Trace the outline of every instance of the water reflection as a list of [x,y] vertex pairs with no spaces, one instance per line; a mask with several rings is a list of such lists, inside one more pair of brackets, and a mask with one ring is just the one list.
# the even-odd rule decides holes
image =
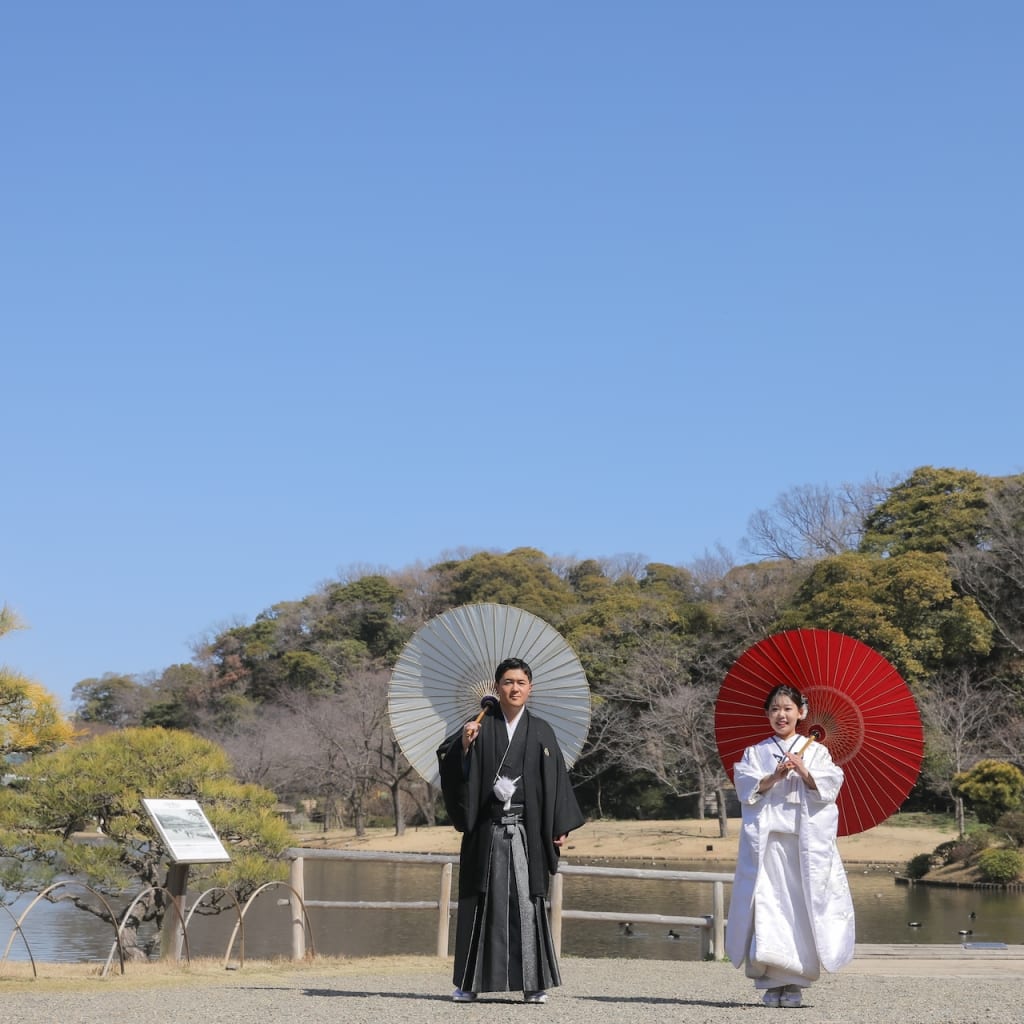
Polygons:
[[[857,918],[858,943],[922,943],[999,942],[1024,945],[1024,893],[896,885],[893,875],[883,870],[867,871],[851,866],[849,874]],[[701,955],[696,929],[634,922],[629,929],[622,926],[636,914],[701,915],[711,912],[711,886],[697,883],[583,876],[565,877],[565,907],[582,910],[621,911],[621,921],[611,922],[565,920],[563,927],[563,952],[568,956],[679,960],[695,960]],[[312,945],[322,955],[433,955],[436,944],[437,911],[425,909],[403,911],[310,909]],[[437,900],[441,874],[437,865],[310,860],[305,863],[307,896],[311,899],[382,901]],[[105,960],[113,942],[113,928],[68,904],[38,904],[23,926],[35,959],[50,962]],[[273,888],[263,893],[246,914],[242,936],[247,959],[290,955],[290,908],[278,904],[288,890]],[[194,915],[189,930],[191,955],[223,958],[237,918],[233,911],[216,916]],[[0,912],[0,949],[5,948],[15,922]],[[667,870],[708,870],[708,864],[658,863]],[[28,960],[24,945],[16,935],[11,944],[11,960]],[[10,908],[16,919],[31,898],[22,896]],[[616,862],[617,867],[644,867],[644,863]],[[714,870],[732,870],[729,863]],[[127,905],[127,897],[114,906]]]
[[[22,926],[22,934],[17,933],[15,924],[35,897],[31,894],[14,898],[13,894],[4,894],[4,902],[9,913],[0,911],[0,955],[10,946],[8,959],[15,961],[29,961],[29,949],[36,960],[46,962],[85,962],[99,959],[104,961],[115,939],[115,931],[112,925],[103,922],[91,914],[77,909],[68,903],[52,904],[42,900],[31,911]],[[116,911],[128,906],[126,900],[112,903]]]

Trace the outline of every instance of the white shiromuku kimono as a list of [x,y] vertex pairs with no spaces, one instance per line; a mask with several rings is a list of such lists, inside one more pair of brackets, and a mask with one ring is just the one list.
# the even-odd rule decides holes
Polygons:
[[[845,776],[823,744],[812,743],[802,755],[818,789],[808,789],[795,772],[762,795],[756,791],[760,780],[775,770],[782,752],[792,744],[770,737],[747,749],[734,770],[734,783],[742,808],[742,827],[726,932],[726,953],[736,968],[743,966],[759,990],[790,985],[806,987],[819,978],[821,968],[833,973],[852,959],[854,948],[854,911],[845,870],[836,847],[838,816],[836,800]],[[799,735],[792,743],[798,751],[807,739]]]

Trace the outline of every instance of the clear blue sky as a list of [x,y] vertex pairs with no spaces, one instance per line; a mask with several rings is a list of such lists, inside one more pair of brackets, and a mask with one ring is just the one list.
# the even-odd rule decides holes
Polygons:
[[145,673],[191,659],[190,643],[357,567],[399,569],[462,549],[536,547],[553,556],[602,557],[628,553],[684,565],[720,544],[737,553],[751,514],[797,484],[836,485],[936,464],[998,475],[1022,471],[1024,6],[1016,2],[654,3],[59,3],[8,4],[0,19],[0,315],[3,418],[0,595],[32,628],[0,640],[0,659],[67,700],[74,682],[106,672]]

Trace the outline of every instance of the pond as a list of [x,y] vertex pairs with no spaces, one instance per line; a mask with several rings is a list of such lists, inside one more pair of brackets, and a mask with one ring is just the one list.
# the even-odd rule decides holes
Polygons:
[[[892,872],[852,867],[849,876],[857,919],[857,942],[865,944],[995,942],[1024,945],[1024,893],[990,889],[961,889],[898,885]],[[701,915],[711,912],[711,886],[700,883],[586,876],[566,876],[563,906],[577,910],[622,912],[621,922],[566,921],[562,924],[564,956],[694,960],[700,957],[697,930],[678,926],[679,938],[673,938],[666,926],[637,923],[625,928],[632,914]],[[322,955],[433,955],[436,942],[436,910],[350,910],[310,908],[313,948]],[[399,901],[437,899],[440,869],[437,865],[311,860],[305,862],[308,899]],[[26,920],[23,930],[34,957],[42,962],[75,962],[107,959],[113,940],[113,928],[71,905],[39,903]],[[244,917],[244,949],[247,959],[290,955],[290,911],[279,902],[288,896],[287,888],[266,890]],[[237,917],[232,911],[215,917],[193,917],[189,930],[190,955],[223,958]],[[28,960],[25,945],[14,932],[14,922],[31,898],[8,896],[8,912],[0,912],[0,950],[10,945],[10,960]],[[708,864],[660,863],[658,869],[707,871]],[[615,866],[644,867],[624,860]],[[113,905],[120,910],[127,902],[124,897]],[[713,870],[731,870],[731,863]]]

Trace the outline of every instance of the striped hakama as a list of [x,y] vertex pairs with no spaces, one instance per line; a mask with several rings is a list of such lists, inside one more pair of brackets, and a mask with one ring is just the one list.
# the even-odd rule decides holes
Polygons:
[[490,851],[486,887],[482,892],[459,900],[455,975],[458,988],[472,992],[535,991],[557,986],[561,983],[544,896],[530,897],[525,830],[522,823],[522,807],[513,805],[509,812],[502,812],[500,804],[495,804],[492,817]]

